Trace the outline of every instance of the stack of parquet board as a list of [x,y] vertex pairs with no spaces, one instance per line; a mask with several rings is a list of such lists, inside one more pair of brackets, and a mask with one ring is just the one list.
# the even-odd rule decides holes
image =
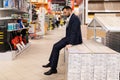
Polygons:
[[108,32],[106,36],[106,46],[107,46],[116,51],[120,52],[120,32]]
[[115,51],[114,51],[111,49],[99,43],[95,43],[97,42],[90,40],[92,41],[86,41],[82,44],[80,45],[74,46],[68,49],[68,53],[67,60],[66,65],[67,63],[66,72],[67,70],[66,75],[66,80],[119,80],[119,73],[120,69],[119,65],[120,67],[119,61],[120,63],[120,54]]

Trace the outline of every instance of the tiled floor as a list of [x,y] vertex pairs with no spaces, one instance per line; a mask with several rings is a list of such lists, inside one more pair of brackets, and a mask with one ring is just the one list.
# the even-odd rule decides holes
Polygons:
[[56,29],[52,31],[48,32],[47,36],[46,34],[42,39],[36,40],[30,40],[31,44],[31,46],[27,49],[14,60],[12,61],[0,61],[0,80],[65,80],[65,71],[64,67],[65,65],[64,61],[63,50],[61,50],[60,58],[59,59],[58,70],[58,74],[54,74],[49,76],[47,76],[43,74],[44,72],[50,70],[48,69],[42,68],[42,65],[48,63],[49,56],[52,48],[52,45],[64,36],[64,29],[62,28],[58,29]]

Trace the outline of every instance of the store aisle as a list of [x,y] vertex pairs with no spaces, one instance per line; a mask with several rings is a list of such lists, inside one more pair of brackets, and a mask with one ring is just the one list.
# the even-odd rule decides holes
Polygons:
[[37,40],[31,40],[30,43],[31,41],[31,46],[21,54],[18,56],[17,57],[15,60],[11,61],[0,61],[0,80],[65,80],[64,77],[65,79],[65,74],[64,70],[65,72],[64,65],[65,65],[64,61],[63,50],[61,50],[60,58],[59,59],[58,70],[58,74],[54,74],[49,76],[44,75],[43,73],[49,70],[50,69],[46,69],[42,67],[42,65],[48,63],[48,59],[52,48],[52,45],[64,36],[65,29],[63,28],[59,28],[61,29],[56,29],[52,31],[49,31],[44,37],[44,38]]

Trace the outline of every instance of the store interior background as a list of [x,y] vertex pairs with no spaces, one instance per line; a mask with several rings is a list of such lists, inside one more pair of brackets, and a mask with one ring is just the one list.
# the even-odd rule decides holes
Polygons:
[[[44,0],[6,0],[1,0],[0,9],[0,27],[1,25],[0,31],[1,29],[0,38],[0,53],[4,53],[5,54],[0,54],[1,60],[7,59],[8,60],[12,60],[17,57],[16,56],[20,54],[30,46],[30,40],[34,40],[44,38],[45,35],[47,35],[47,31],[48,32],[57,28],[59,28],[65,26],[65,23],[67,19],[63,16],[62,12],[62,8],[66,5],[71,6],[73,10],[74,13],[79,16],[80,20],[81,18],[82,25],[84,25],[84,1],[82,0]],[[87,33],[83,34],[86,35],[86,34]]]
[[[65,80],[65,76],[67,76],[68,80],[78,80],[82,77],[85,80],[90,80],[94,77],[95,80],[119,80],[118,77],[120,73],[119,69],[120,55],[119,56],[120,48],[120,0],[0,0],[0,66],[0,80],[56,80]],[[65,28],[65,22],[68,20],[63,16],[62,9],[66,5],[71,6],[74,13],[78,16],[81,21],[81,28],[82,32],[83,44],[71,47],[72,51],[75,52],[75,56],[73,53],[68,53],[71,55],[66,54],[65,48],[61,51],[59,67],[58,68],[59,71],[58,74],[48,77],[44,76],[43,73],[47,70],[42,68],[42,65],[47,63],[48,57],[53,44],[64,36]],[[89,66],[85,65],[83,69],[80,69],[80,63],[89,63]],[[72,64],[67,63],[68,58]],[[59,24],[56,24],[56,21],[59,21]],[[87,52],[87,55],[82,55]],[[92,62],[94,59],[96,63]],[[84,62],[80,61],[81,58]],[[83,73],[79,71],[83,70]],[[74,51],[79,51],[77,53]],[[97,65],[102,64],[104,65]],[[70,71],[65,70],[71,70]],[[88,75],[88,77],[85,76]]]
[[[107,46],[116,51],[120,52],[120,44],[118,41],[120,40],[119,31],[119,27],[120,5],[120,1],[118,0],[18,0],[18,3],[17,0],[12,0],[12,2],[8,0],[1,0],[0,9],[0,22],[1,26],[6,26],[5,31],[4,29],[3,31],[1,27],[0,40],[0,48],[1,53],[4,53],[9,54],[5,52],[9,50],[11,55],[6,55],[9,56],[14,57],[19,54],[26,49],[26,48],[30,46],[29,40],[32,39],[40,39],[44,37],[47,33],[48,32],[57,28],[65,26],[65,23],[67,19],[63,16],[62,9],[65,5],[71,6],[73,10],[74,13],[78,16],[81,21],[81,28],[83,37],[83,41],[86,40],[93,39]],[[17,39],[14,39],[15,34],[16,35],[20,35],[18,36],[22,39],[20,43],[21,44],[15,45],[18,44],[13,41]],[[13,25],[16,25],[14,30]],[[19,27],[16,26],[20,25]],[[114,21],[111,20],[115,19],[114,20]],[[16,27],[18,28],[17,30]],[[17,24],[16,22],[17,20]],[[7,26],[8,24],[8,28]],[[114,42],[113,40],[114,38]]]
[[[54,24],[54,20],[57,19],[57,21],[59,17],[61,17],[60,26],[63,25],[64,25],[64,21],[66,20],[63,15],[61,11],[65,4],[66,5],[71,6],[73,10],[74,13],[78,16],[81,21],[81,27],[83,38],[83,40],[86,40],[93,39],[98,42],[99,42],[104,45],[105,45],[114,50],[120,52],[120,43],[118,43],[119,39],[119,32],[120,32],[119,28],[119,24],[120,8],[120,1],[118,0],[58,0],[48,0],[48,2],[44,0],[31,0],[32,4],[34,4],[36,6],[36,10],[40,11],[41,12],[40,15],[37,20],[37,25],[35,24],[36,26],[39,25],[42,27],[40,28],[41,32],[40,32],[36,30],[35,33],[40,34],[38,35],[43,35],[47,33],[47,31],[52,30],[57,26],[52,24]],[[113,19],[114,16],[114,22],[112,21]],[[44,18],[42,18],[42,16],[43,14]],[[33,22],[35,21],[31,19]],[[113,42],[113,38],[115,38],[114,40]],[[115,35],[116,37],[113,36]],[[43,13],[42,11],[43,9]],[[33,23],[32,25],[34,25]]]

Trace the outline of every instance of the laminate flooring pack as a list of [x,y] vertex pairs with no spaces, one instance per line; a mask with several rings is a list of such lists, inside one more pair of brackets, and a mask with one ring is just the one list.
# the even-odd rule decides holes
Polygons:
[[[103,45],[92,40],[90,41],[86,41],[81,45],[75,46],[75,47],[73,46],[72,48],[68,49],[68,60],[67,65],[68,63],[67,69],[68,73],[67,71],[67,80],[119,80],[120,62],[119,64],[120,60],[120,54],[113,50]],[[75,50],[79,50],[79,51],[80,52],[72,52]],[[80,50],[82,50],[82,48],[83,48],[85,52],[81,51]],[[86,48],[86,52],[85,50]]]

